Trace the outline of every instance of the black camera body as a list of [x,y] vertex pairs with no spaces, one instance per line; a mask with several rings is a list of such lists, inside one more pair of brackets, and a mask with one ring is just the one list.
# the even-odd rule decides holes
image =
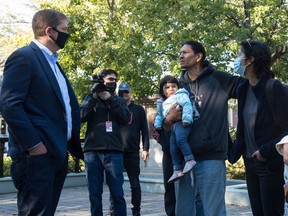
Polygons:
[[92,76],[92,82],[94,83],[91,89],[92,93],[96,92],[97,93],[105,91],[107,91],[111,93],[114,93],[116,88],[116,83],[108,83],[104,84],[103,76],[104,77],[102,74],[98,75],[96,74]]

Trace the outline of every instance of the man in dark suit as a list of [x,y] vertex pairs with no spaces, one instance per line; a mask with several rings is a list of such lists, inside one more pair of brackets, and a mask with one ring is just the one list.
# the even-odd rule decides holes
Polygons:
[[11,175],[15,186],[18,190],[17,203],[19,215],[38,215],[53,216],[56,209],[67,172],[68,166],[67,153],[67,149],[77,158],[83,159],[83,155],[80,143],[79,135],[80,129],[80,114],[79,105],[76,97],[63,71],[57,61],[57,55],[56,51],[63,48],[69,36],[67,29],[68,21],[65,15],[57,11],[48,9],[39,11],[33,16],[32,25],[35,39],[27,46],[21,48],[12,53],[6,61],[1,92],[1,112],[9,127],[9,154],[12,158]]

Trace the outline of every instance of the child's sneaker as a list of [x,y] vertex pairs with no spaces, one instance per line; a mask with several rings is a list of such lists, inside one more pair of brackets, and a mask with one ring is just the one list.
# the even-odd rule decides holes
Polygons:
[[195,165],[196,164],[195,160],[190,160],[186,162],[182,172],[183,172],[183,174],[187,173],[192,170],[192,169]]
[[185,175],[183,173],[182,171],[174,171],[173,175],[172,175],[168,181],[169,185],[171,183],[173,183]]

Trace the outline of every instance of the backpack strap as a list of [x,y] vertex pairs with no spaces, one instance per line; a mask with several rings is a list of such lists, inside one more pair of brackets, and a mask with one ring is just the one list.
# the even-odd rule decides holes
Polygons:
[[277,120],[274,110],[273,106],[274,102],[273,95],[273,87],[275,80],[276,79],[271,78],[267,80],[266,85],[266,98],[267,96],[269,106],[273,116],[274,120],[277,121]]

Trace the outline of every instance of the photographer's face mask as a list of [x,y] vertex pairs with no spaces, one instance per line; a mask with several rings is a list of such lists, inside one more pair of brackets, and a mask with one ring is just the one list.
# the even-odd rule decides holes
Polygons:
[[65,32],[58,31],[56,28],[52,27],[53,30],[57,32],[58,32],[58,36],[56,40],[50,36],[51,39],[57,44],[60,49],[63,49],[67,41],[70,36],[71,35]]
[[105,85],[107,90],[111,93],[113,93],[115,90],[117,86],[118,79],[116,77],[109,75],[103,78],[104,82]]
[[109,82],[111,83],[106,83],[105,86],[106,86],[106,90],[110,92],[110,93],[114,93],[116,89],[117,85],[117,83],[115,82]]

